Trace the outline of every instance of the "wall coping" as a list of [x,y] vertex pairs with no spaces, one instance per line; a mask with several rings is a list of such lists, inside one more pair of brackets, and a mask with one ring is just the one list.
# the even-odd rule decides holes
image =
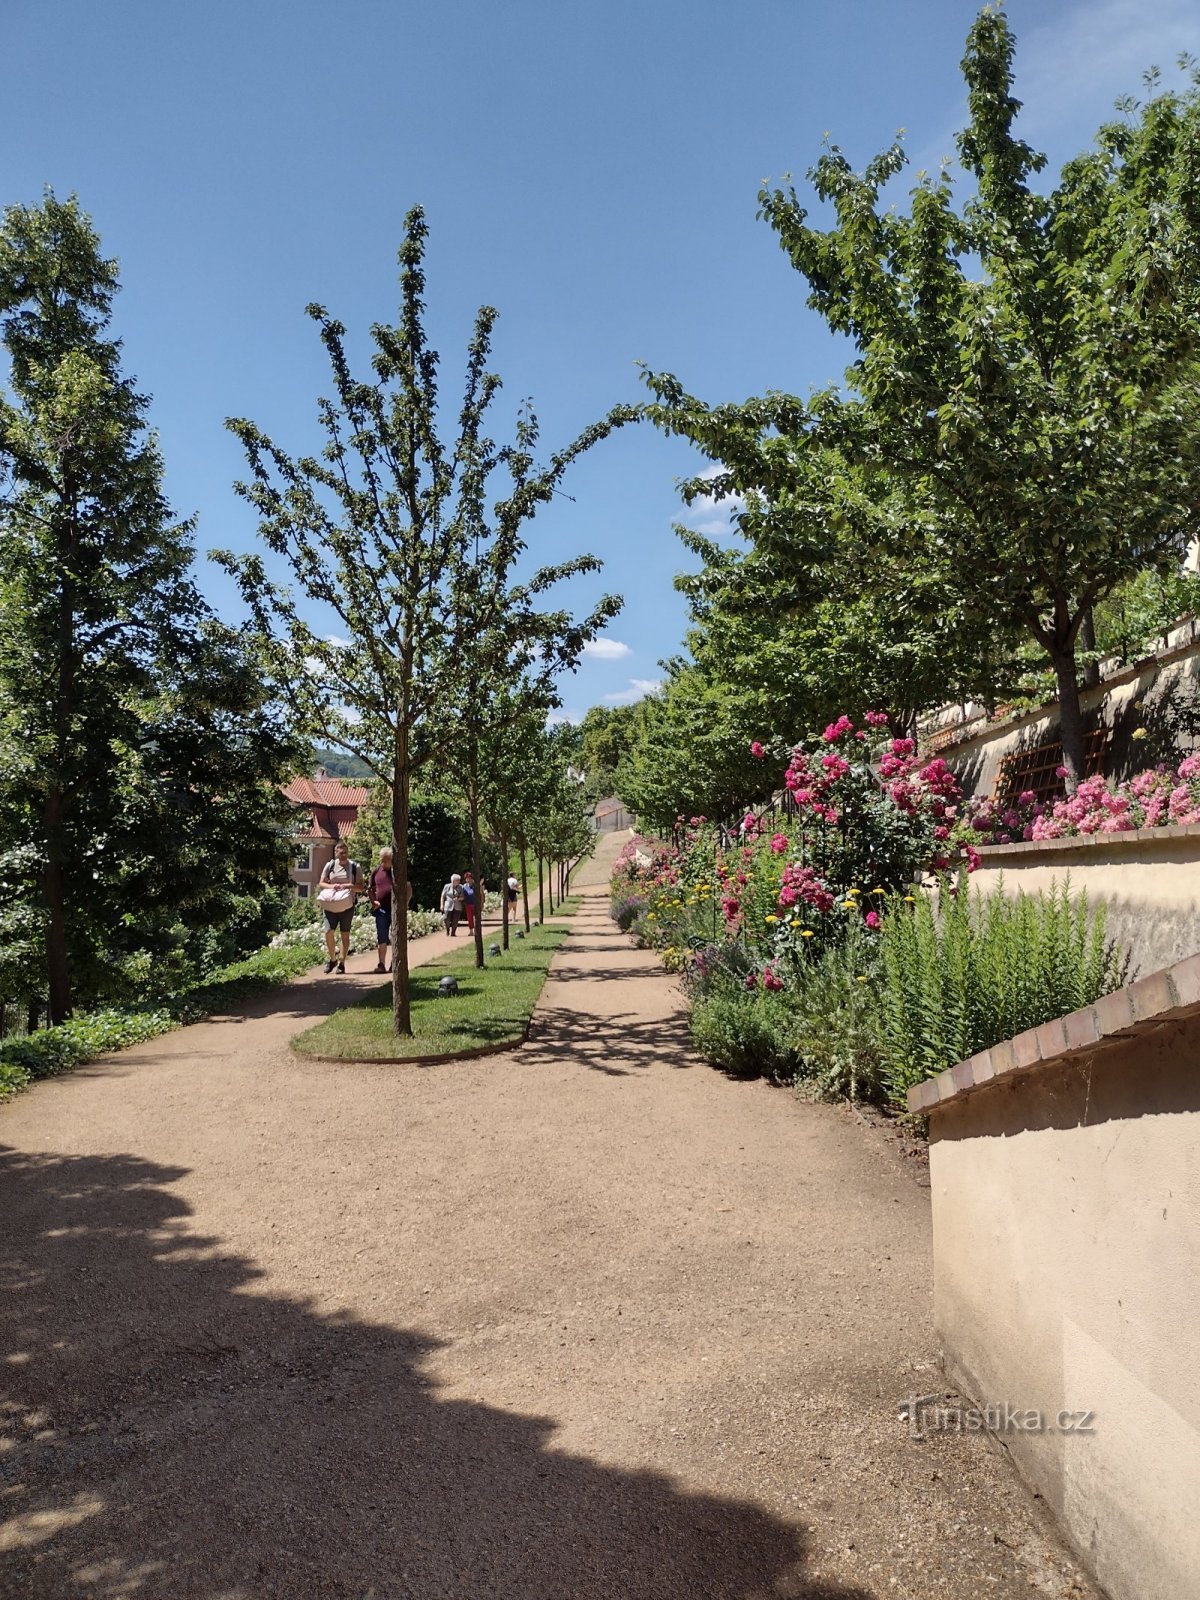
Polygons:
[[1128,846],[1143,847],[1161,841],[1194,839],[1200,842],[1200,824],[1172,825],[1070,836],[1051,839],[1020,841],[1004,844],[977,845],[973,847],[984,861],[1026,855],[1040,855],[1082,850]]
[[953,1100],[997,1082],[1012,1081],[1017,1075],[1096,1053],[1117,1042],[1151,1032],[1165,1023],[1200,1014],[1200,953],[1102,997],[1093,1005],[1024,1032],[960,1062],[909,1089],[907,1097],[909,1111],[927,1116]]

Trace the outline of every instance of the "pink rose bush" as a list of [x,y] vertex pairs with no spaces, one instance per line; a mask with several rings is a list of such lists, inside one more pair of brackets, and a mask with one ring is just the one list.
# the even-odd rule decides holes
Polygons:
[[[888,717],[872,711],[861,728],[846,714],[829,723],[813,746],[796,745],[781,779],[786,802],[773,819],[747,811],[731,829],[720,829],[700,818],[678,821],[673,842],[625,848],[614,871],[613,892],[626,921],[645,942],[663,951],[668,964],[705,974],[714,966],[724,972],[729,962],[712,954],[717,947],[738,945],[745,968],[739,979],[744,990],[775,992],[798,966],[844,938],[849,927],[868,937],[880,931],[886,902],[931,868],[944,871],[970,861],[975,851],[950,835],[962,801],[958,783],[942,759],[923,760],[908,737],[887,740],[876,771],[867,759],[866,740],[886,736]],[[766,756],[765,747],[755,740],[751,753]],[[639,853],[644,865],[630,870]]]
[[[859,728],[848,715],[829,722],[818,739],[793,748],[782,776],[782,802],[762,816],[748,811],[725,827],[680,817],[670,841],[634,841],[622,851],[613,878],[614,915],[682,977],[693,1043],[702,1055],[726,1072],[806,1081],[820,1094],[892,1100],[902,1106],[907,1086],[982,1047],[1088,1003],[1123,981],[1123,958],[1105,938],[1103,917],[1058,888],[1045,897],[996,896],[985,905],[964,887],[980,844],[1200,819],[1200,755],[1172,771],[1145,773],[1119,789],[1091,779],[1071,798],[1046,806],[1028,791],[1004,808],[983,800],[964,806],[958,782],[941,758],[923,760],[908,737],[889,737],[887,717],[869,713]],[[934,897],[919,887],[930,870],[945,874]]]
[[980,844],[998,844],[1125,832],[1168,825],[1200,824],[1200,754],[1185,757],[1174,771],[1166,766],[1142,771],[1129,780],[1115,784],[1097,775],[1082,780],[1073,795],[1043,803],[1031,792],[1024,793],[1011,805],[1003,808],[989,798],[969,801],[954,836],[964,843],[969,838]]

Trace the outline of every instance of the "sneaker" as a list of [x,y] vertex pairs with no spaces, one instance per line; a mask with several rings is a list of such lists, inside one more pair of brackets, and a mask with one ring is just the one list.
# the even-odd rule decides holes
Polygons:
[[338,974],[343,975],[345,974],[345,967],[344,962],[339,961],[337,964],[337,969]]
[[335,964],[332,960],[328,960],[325,964],[324,969],[325,974],[327,975],[333,972]]
[[377,963],[374,972],[378,974],[385,973],[386,969],[382,963]]

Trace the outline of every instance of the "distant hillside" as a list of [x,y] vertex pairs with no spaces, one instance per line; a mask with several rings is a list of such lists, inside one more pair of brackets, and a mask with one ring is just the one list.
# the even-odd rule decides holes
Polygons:
[[314,752],[315,765],[323,766],[330,776],[358,780],[370,781],[373,775],[365,763],[357,757],[327,749],[317,748]]

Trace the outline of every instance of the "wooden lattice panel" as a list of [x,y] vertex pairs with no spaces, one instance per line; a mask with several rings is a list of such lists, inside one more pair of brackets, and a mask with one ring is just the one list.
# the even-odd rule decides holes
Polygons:
[[[1055,740],[1024,751],[1015,752],[1002,758],[993,791],[993,800],[1002,809],[1015,803],[1019,795],[1031,790],[1040,801],[1046,802],[1064,795],[1064,785],[1056,770],[1062,763],[1062,741]],[[1085,751],[1085,773],[1090,776],[1101,770],[1108,734],[1108,728],[1100,727],[1086,736]]]

